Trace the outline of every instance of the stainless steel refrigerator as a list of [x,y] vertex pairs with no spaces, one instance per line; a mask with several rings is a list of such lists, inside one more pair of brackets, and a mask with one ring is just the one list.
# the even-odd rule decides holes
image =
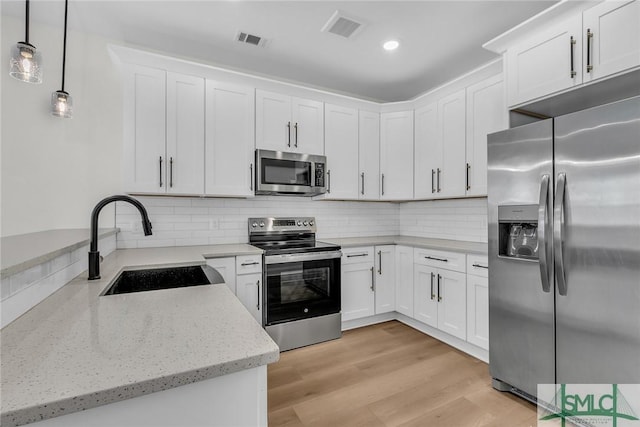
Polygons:
[[538,383],[583,384],[640,383],[640,96],[488,135],[489,324],[490,328],[490,369],[495,389],[512,391],[534,400]]

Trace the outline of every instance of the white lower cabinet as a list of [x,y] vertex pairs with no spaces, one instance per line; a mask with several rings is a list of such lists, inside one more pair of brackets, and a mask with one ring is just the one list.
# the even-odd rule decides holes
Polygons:
[[414,317],[414,261],[414,248],[405,246],[396,246],[396,275],[395,298],[396,311],[410,317]]
[[413,302],[414,306],[414,318],[419,321],[433,327],[437,328],[438,323],[437,316],[438,305],[435,292],[436,269],[425,265],[414,264],[414,298]]
[[223,278],[225,282],[231,291],[236,295],[236,261],[235,257],[227,257],[223,258],[213,258],[207,259],[207,265],[213,268],[219,272]]
[[246,308],[251,313],[258,323],[262,324],[262,273],[253,273],[255,274],[238,275],[236,281],[236,295]]
[[342,263],[341,268],[341,299],[342,321],[347,321],[374,315],[375,314],[374,271],[373,247],[364,247],[360,248],[351,248],[343,249]]
[[375,278],[374,282],[375,304],[375,314],[378,314],[395,311],[395,280],[396,258],[395,245],[375,246]]
[[488,260],[486,256],[476,255],[467,255],[467,341],[486,350],[489,350],[489,315],[488,292]]

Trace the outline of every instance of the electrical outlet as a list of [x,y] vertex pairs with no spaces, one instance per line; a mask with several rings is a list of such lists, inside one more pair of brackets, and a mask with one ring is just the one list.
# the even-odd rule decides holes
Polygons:
[[219,220],[217,219],[210,219],[209,222],[209,230],[218,230],[219,228]]

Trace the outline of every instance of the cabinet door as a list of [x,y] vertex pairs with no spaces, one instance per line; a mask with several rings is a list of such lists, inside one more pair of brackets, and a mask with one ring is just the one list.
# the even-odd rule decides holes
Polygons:
[[359,198],[365,200],[378,200],[380,196],[380,114],[364,111],[359,111]]
[[262,324],[263,310],[262,297],[263,299],[262,278],[262,273],[254,273],[256,274],[238,275],[236,279],[236,294],[238,298],[261,326]]
[[487,134],[499,131],[506,128],[507,109],[504,100],[504,88],[502,75],[497,75],[492,77],[467,88],[466,93],[467,110],[466,123],[466,195],[471,196],[482,196],[487,194]]
[[433,327],[438,327],[438,304],[436,290],[437,270],[427,266],[414,264],[414,318],[424,323]]
[[[582,17],[578,15],[531,37],[519,45],[508,50],[506,54],[508,78],[508,105],[512,106],[572,87],[582,83]],[[573,52],[573,69],[571,62]]]
[[207,195],[252,197],[254,193],[254,152],[255,148],[254,133],[254,92],[252,88],[219,83],[208,79],[206,85],[206,135],[205,158],[205,191]]
[[438,125],[437,102],[415,110],[415,145],[414,174],[414,188],[415,198],[422,199],[427,199],[436,197],[437,188],[436,185],[436,178],[437,170],[442,168],[442,145],[438,133]]
[[375,314],[374,282],[374,266],[370,263],[343,264],[341,270],[341,288],[342,320],[346,321],[360,318],[370,316]]
[[345,199],[358,199],[358,110],[333,105],[325,104],[325,151],[327,158],[327,192],[324,198]]
[[284,95],[260,90],[256,90],[255,131],[257,148],[279,151],[293,151],[292,131],[291,114],[291,97]]
[[291,104],[292,136],[291,134],[293,148],[297,151],[306,154],[324,155],[324,111],[322,102],[315,101],[297,98],[293,98]]
[[212,267],[219,272],[225,281],[230,290],[236,295],[236,271],[235,264],[236,262],[235,257],[227,257],[225,258],[211,258],[206,260],[208,266]]
[[413,199],[413,111],[389,113],[381,114],[381,148],[380,152],[381,178],[381,199],[391,200],[408,199]]
[[487,350],[489,349],[489,342],[488,337],[489,333],[488,294],[488,278],[471,275],[467,275],[467,341],[471,343]]
[[464,89],[442,99],[438,103],[438,126],[440,139],[442,146],[442,170],[436,173],[436,185],[439,195],[443,197],[456,197],[465,195],[465,178],[466,174],[465,163],[465,118],[466,114],[465,93]]
[[124,155],[125,185],[126,191],[136,193],[165,193],[166,177],[165,170],[166,158],[166,71],[140,66],[131,66],[125,81],[124,124]]
[[204,79],[170,72],[167,75],[167,165],[167,193],[176,194],[189,194],[200,195],[204,193],[204,130],[205,122],[204,118],[205,105],[204,100],[205,94]]
[[438,329],[448,333],[466,341],[466,275],[462,273],[445,270],[437,270],[439,285],[436,281],[436,292],[438,301]]
[[413,267],[414,269],[413,258],[414,256],[412,247],[398,246],[396,248],[396,311],[410,317],[414,317],[414,308],[413,304],[414,292],[414,282]]
[[378,314],[388,312],[395,311],[395,265],[396,261],[395,252],[395,245],[375,246],[375,313]]
[[585,82],[619,72],[640,65],[640,1],[634,0],[625,2],[619,1],[603,2],[585,11],[583,15],[583,58],[584,62],[583,77]]

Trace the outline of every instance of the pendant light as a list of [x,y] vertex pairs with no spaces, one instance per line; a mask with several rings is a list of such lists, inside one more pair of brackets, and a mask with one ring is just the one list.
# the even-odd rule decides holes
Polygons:
[[41,53],[36,50],[36,47],[29,43],[29,21],[30,1],[26,0],[25,27],[25,41],[18,42],[12,49],[10,63],[10,75],[17,79],[25,82],[38,84],[42,83],[42,58]]
[[71,96],[64,90],[65,80],[66,52],[67,27],[68,5],[68,0],[65,0],[64,25],[63,51],[62,64],[62,79],[61,90],[52,93],[51,104],[51,114],[54,116],[64,118],[72,118],[73,101]]

